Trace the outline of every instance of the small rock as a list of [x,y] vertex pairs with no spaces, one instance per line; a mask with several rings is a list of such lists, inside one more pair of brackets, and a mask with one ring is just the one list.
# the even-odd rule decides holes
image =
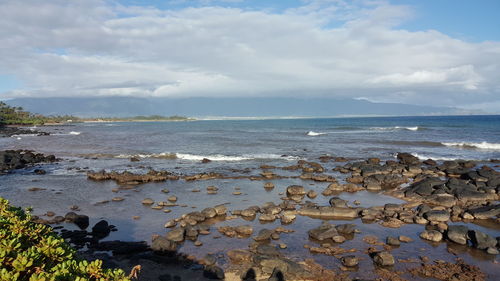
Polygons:
[[397,238],[399,238],[399,241],[406,243],[409,243],[413,241],[413,239],[407,236],[401,235]]
[[394,265],[395,261],[394,257],[388,252],[385,251],[377,253],[373,258],[373,260],[377,265],[384,266],[390,266]]
[[433,230],[426,230],[420,234],[420,237],[423,239],[431,241],[438,242],[442,240],[443,236],[439,231]]
[[200,241],[198,240],[197,239],[194,243],[195,246],[199,246],[198,247],[203,245],[204,244]]
[[113,199],[112,197],[112,201],[117,202],[123,201],[126,200],[122,197],[114,197]]
[[176,226],[177,224],[178,223],[174,220],[172,220],[168,221],[165,225],[165,228],[171,228]]
[[173,203],[174,202],[175,202],[179,199],[175,196],[171,196],[167,198],[168,201]]
[[499,253],[498,249],[493,247],[488,247],[486,251],[489,254],[494,255],[498,255]]
[[390,237],[390,236],[386,238],[386,244],[392,246],[400,246],[400,242],[401,242],[398,238],[394,237]]
[[342,264],[347,267],[353,267],[358,265],[359,261],[360,260],[356,257],[352,255],[350,255],[348,256],[342,257],[341,260]]
[[215,279],[222,280],[225,278],[224,271],[219,267],[215,265],[209,265],[211,266],[206,266],[203,272],[203,276],[210,279]]
[[316,198],[318,194],[314,190],[310,190],[307,194],[307,197],[312,199]]
[[152,199],[150,198],[147,198],[143,199],[141,203],[144,205],[152,205],[156,202]]
[[267,190],[271,190],[274,189],[275,185],[273,183],[269,182],[268,182],[264,184],[264,188]]

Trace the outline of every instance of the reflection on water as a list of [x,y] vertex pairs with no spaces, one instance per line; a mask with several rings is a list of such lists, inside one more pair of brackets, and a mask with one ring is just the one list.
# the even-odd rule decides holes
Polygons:
[[[261,205],[266,202],[273,202],[279,204],[287,186],[297,183],[320,194],[328,183],[314,183],[297,179],[272,180],[276,187],[271,190],[265,190],[263,181],[237,180],[217,180],[186,182],[181,180],[158,183],[151,183],[123,188],[111,181],[97,182],[87,180],[85,174],[63,175],[55,173],[43,176],[15,174],[4,176],[0,185],[0,196],[8,198],[14,205],[33,206],[35,215],[41,215],[48,211],[53,211],[58,215],[64,215],[73,204],[79,206],[80,212],[91,217],[91,224],[104,218],[119,229],[104,240],[150,240],[152,234],[163,234],[167,231],[164,227],[164,223],[183,214],[220,204],[226,203],[229,211],[246,208],[253,205]],[[365,278],[372,278],[373,263],[366,253],[367,248],[373,246],[365,243],[362,238],[368,235],[375,235],[383,242],[387,236],[407,235],[413,239],[413,243],[404,243],[391,251],[397,260],[417,259],[424,254],[432,260],[439,259],[453,262],[456,256],[463,258],[468,262],[478,265],[487,273],[492,274],[499,270],[494,263],[495,257],[487,254],[483,251],[450,243],[429,243],[417,237],[425,226],[415,224],[405,225],[398,229],[386,228],[376,223],[364,223],[359,219],[355,220],[329,220],[333,224],[354,223],[360,232],[338,246],[347,249],[357,249],[353,254],[361,258],[358,271],[350,273],[352,277]],[[220,226],[252,225],[255,234],[263,228],[272,229],[282,225],[279,220],[261,225],[257,217],[253,220],[238,218],[226,221],[212,221],[210,235],[200,235],[199,240],[203,243],[203,247],[195,247],[192,241],[186,241],[179,250],[185,253],[192,254],[199,258],[208,253],[224,252],[236,248],[247,248],[253,238],[238,239],[225,237],[216,230]],[[322,220],[298,216],[296,222],[283,226],[294,233],[281,233],[280,240],[269,242],[272,244],[285,243],[288,247],[280,251],[290,258],[299,261],[309,258],[313,258],[327,268],[335,269],[341,266],[340,260],[334,257],[318,254],[312,254],[303,245],[319,246],[318,242],[310,240],[307,231],[320,225]],[[348,201],[351,206],[354,200],[360,201],[362,207],[381,206],[387,203],[403,203],[404,201],[374,192],[363,191],[356,193],[340,193],[339,197]],[[172,211],[168,213],[140,204],[143,198],[153,198],[156,202],[165,201],[170,194],[178,197],[177,206],[167,208]],[[494,236],[498,236],[498,223],[486,220],[466,225],[472,229],[477,229]],[[321,205],[328,205],[328,198],[320,195],[315,199],[305,199]],[[218,194],[212,195],[205,194],[208,185],[216,185],[219,189]],[[414,263],[397,262],[394,269],[398,270],[414,266]],[[122,202],[97,203],[115,197],[125,198]],[[33,192],[27,191],[31,187],[40,187],[46,189]],[[236,187],[244,194],[237,196],[231,194]],[[161,189],[169,189],[169,194],[162,193]],[[139,220],[133,220],[132,216],[140,216]],[[202,192],[191,192],[199,188]],[[226,261],[220,260],[221,265]]]

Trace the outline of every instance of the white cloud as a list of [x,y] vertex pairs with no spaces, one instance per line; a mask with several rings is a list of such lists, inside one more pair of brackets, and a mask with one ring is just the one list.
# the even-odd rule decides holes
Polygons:
[[0,3],[0,73],[12,74],[24,83],[23,88],[0,94],[4,97],[39,96],[125,95],[142,96],[306,96],[361,97],[372,100],[455,106],[478,100],[487,104],[486,99],[499,100],[500,42],[471,43],[449,37],[434,30],[414,32],[398,29],[397,25],[412,16],[411,7],[390,5],[383,1],[355,1],[327,0],[305,1],[303,6],[280,12],[204,6],[172,10],[161,10],[149,7],[125,6],[113,2],[96,0],[80,0],[26,1],[5,0]]

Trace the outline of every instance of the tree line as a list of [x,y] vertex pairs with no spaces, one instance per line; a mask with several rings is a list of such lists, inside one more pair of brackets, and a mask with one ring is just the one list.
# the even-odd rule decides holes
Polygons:
[[55,116],[45,116],[40,114],[36,114],[26,111],[21,107],[10,106],[4,102],[0,102],[0,126],[5,125],[42,125],[48,123],[58,123],[67,122],[69,119],[73,122],[79,120],[79,118],[74,116],[69,115]]

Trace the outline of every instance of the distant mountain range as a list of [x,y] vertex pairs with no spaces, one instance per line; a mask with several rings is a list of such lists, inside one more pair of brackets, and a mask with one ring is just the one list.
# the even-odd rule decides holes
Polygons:
[[364,100],[316,98],[145,98],[123,97],[89,97],[87,98],[19,98],[6,101],[10,106],[20,106],[29,111],[47,115],[59,115],[68,114],[80,117],[124,117],[140,115],[158,115],[169,116],[176,115],[202,118],[209,117],[324,117],[347,116],[375,116],[436,115],[457,114],[461,113],[457,108],[424,106],[392,103],[375,103]]

